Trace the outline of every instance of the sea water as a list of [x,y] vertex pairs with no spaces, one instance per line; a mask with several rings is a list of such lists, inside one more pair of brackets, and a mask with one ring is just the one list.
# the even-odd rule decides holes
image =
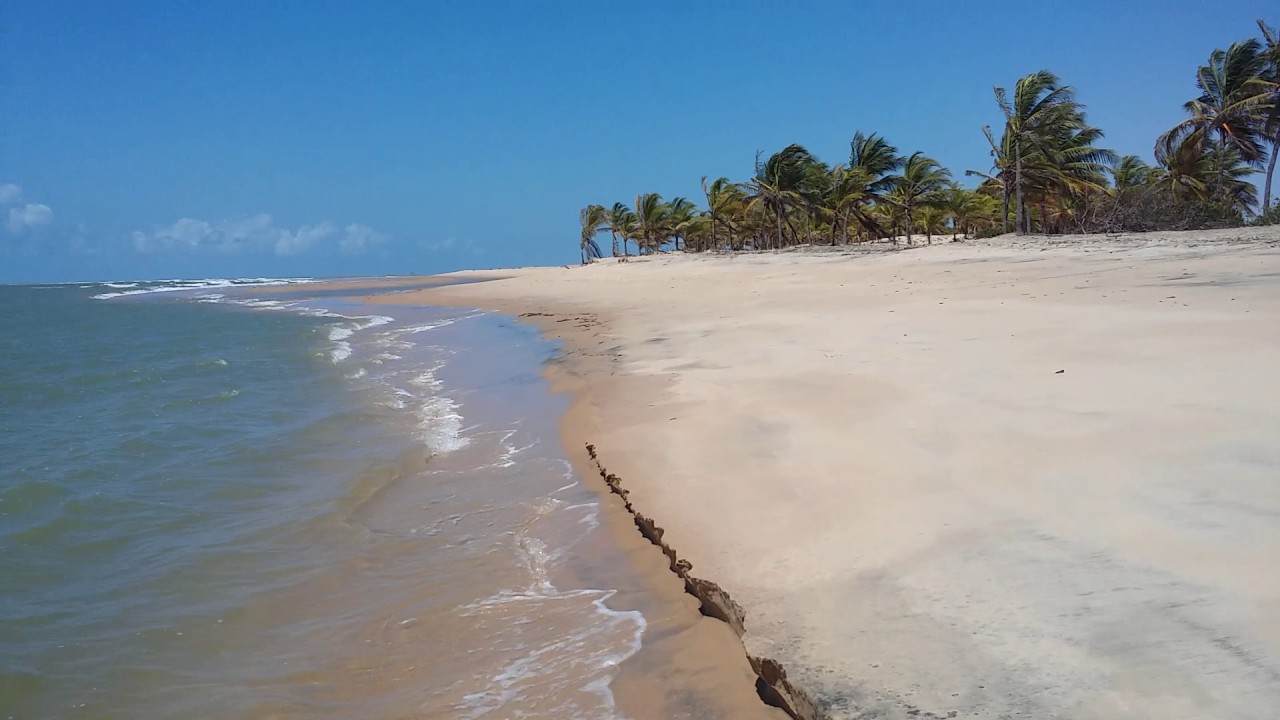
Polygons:
[[550,394],[540,370],[554,349],[531,330],[502,317],[464,310],[369,305],[329,292],[267,292],[294,281],[259,279],[0,287],[0,718],[243,718],[247,717],[604,718],[615,715],[609,684],[618,664],[635,652],[646,621],[640,613],[609,608],[610,588],[583,586],[563,570],[575,547],[600,542],[595,495],[577,482],[557,439],[556,422],[566,400]]

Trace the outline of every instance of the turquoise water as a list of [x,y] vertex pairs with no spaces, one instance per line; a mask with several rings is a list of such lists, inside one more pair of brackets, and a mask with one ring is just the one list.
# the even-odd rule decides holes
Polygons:
[[346,298],[269,296],[267,288],[187,285],[0,287],[0,717],[508,717],[514,706],[546,709],[546,717],[607,717],[613,711],[606,684],[612,667],[635,650],[644,618],[606,608],[607,590],[557,587],[557,569],[572,546],[595,530],[595,499],[576,482],[555,440],[554,418],[563,406],[549,395],[538,371],[551,349],[531,332],[500,318],[459,311],[393,307],[375,312]]

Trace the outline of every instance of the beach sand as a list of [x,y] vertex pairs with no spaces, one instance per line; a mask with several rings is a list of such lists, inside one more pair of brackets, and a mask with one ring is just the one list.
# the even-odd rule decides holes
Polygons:
[[594,442],[605,465],[622,478],[636,506],[656,519],[696,575],[721,584],[746,611],[746,648],[776,659],[836,717],[1238,718],[1268,716],[1280,703],[1280,313],[1280,232],[1272,228],[1213,232],[949,242],[898,252],[864,248],[724,256],[657,256],[620,263],[462,274],[495,281],[403,293],[384,301],[470,305],[523,316],[565,343],[556,381],[579,398],[564,430],[572,450]]

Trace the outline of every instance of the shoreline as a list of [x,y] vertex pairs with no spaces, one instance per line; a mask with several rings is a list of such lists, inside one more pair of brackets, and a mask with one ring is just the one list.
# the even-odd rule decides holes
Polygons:
[[[558,420],[560,443],[584,489],[598,499],[600,525],[611,540],[608,550],[584,549],[588,573],[600,554],[622,559],[639,588],[612,592],[605,605],[616,611],[644,610],[647,626],[639,651],[621,663],[609,689],[625,717],[650,718],[687,717],[730,717],[751,720],[815,720],[824,716],[815,712],[794,714],[777,701],[766,705],[759,685],[762,666],[770,687],[782,687],[787,699],[801,694],[780,679],[777,664],[752,658],[741,643],[741,623],[735,626],[700,610],[701,597],[689,591],[686,578],[675,572],[666,555],[637,528],[631,508],[610,485],[593,479],[601,476],[593,460],[582,450],[594,424],[593,397],[579,382],[593,373],[570,363],[563,343],[568,339],[550,331],[558,323],[555,317],[542,326],[512,309],[485,307],[478,309],[532,328],[543,338],[562,346],[542,369],[552,393],[566,395],[569,404]],[[400,277],[334,283],[321,289],[329,292],[348,287],[359,290],[379,290],[378,295],[350,296],[368,305],[404,303],[404,292],[466,286],[433,277],[422,278],[422,288],[410,288],[413,279]],[[591,327],[599,318],[573,316],[576,328]],[[476,308],[474,304],[430,301],[427,305]],[[306,292],[284,287],[277,294]]]
[[[694,665],[728,665],[730,680],[745,667],[751,680],[741,687],[724,687],[725,679],[714,679],[720,698],[733,708],[733,717],[774,717],[773,710],[794,720],[827,720],[830,716],[819,706],[812,693],[788,676],[784,665],[773,658],[752,654],[742,641],[746,630],[746,612],[714,579],[699,577],[692,572],[693,564],[662,539],[665,532],[658,520],[636,509],[619,477],[607,470],[590,439],[600,423],[593,407],[605,399],[594,381],[605,375],[608,359],[593,367],[587,358],[596,357],[578,332],[563,332],[562,323],[578,331],[606,326],[597,313],[523,312],[509,303],[486,303],[483,309],[535,327],[542,336],[563,346],[545,372],[554,392],[569,394],[571,401],[560,422],[562,444],[583,484],[600,498],[603,517],[618,550],[633,560],[659,603],[680,604],[661,578],[653,578],[653,558],[660,553],[666,566],[657,572],[679,582],[679,590],[696,603],[696,611],[705,619],[689,629],[702,637],[687,639],[676,648],[655,648],[642,640],[641,653],[669,654],[660,662],[674,666],[663,672],[673,678],[672,670],[688,661],[679,656],[695,656]],[[637,686],[625,671],[630,660],[625,661],[612,689],[619,706],[624,709],[652,708],[653,678],[641,678]],[[404,289],[404,278],[387,278],[383,282],[396,288],[389,293],[363,297],[370,304],[403,302],[403,293],[429,292],[462,286],[434,281],[419,289]],[[512,277],[504,271],[479,271],[467,273],[475,284]],[[471,303],[433,297],[428,303],[448,307],[474,307]],[[379,281],[361,281],[360,289],[382,289]],[[752,700],[758,700],[761,706],[752,708]],[[648,556],[637,562],[636,555]],[[706,667],[693,670],[706,673]]]
[[[562,344],[558,363],[549,365],[546,372],[554,391],[568,393],[573,399],[561,422],[562,444],[584,483],[599,495],[610,525],[615,528],[615,543],[632,548],[638,542],[652,547],[640,547],[640,552],[658,551],[665,562],[665,572],[678,582],[681,590],[698,604],[696,609],[705,619],[733,632],[730,642],[715,638],[717,662],[745,662],[752,676],[751,688],[763,707],[739,709],[738,718],[744,710],[766,711],[764,705],[778,710],[794,720],[825,720],[829,717],[817,704],[811,693],[788,678],[785,668],[774,659],[753,655],[743,642],[747,619],[745,610],[712,578],[697,577],[691,562],[663,539],[665,533],[659,518],[645,514],[632,501],[621,477],[608,471],[590,438],[597,434],[601,423],[595,407],[608,401],[608,394],[595,381],[614,375],[610,359],[595,352],[583,338],[592,337],[581,331],[598,328],[607,332],[608,322],[597,313],[520,311],[504,302],[501,307],[486,308],[535,326],[541,334]],[[623,677],[623,694],[628,691]]]
[[520,317],[565,344],[553,374],[580,407],[563,429],[576,462],[589,442],[702,576],[718,581],[748,613],[747,654],[777,658],[837,718],[873,711],[891,718],[978,712],[1065,712],[1081,718],[1197,712],[1219,718],[1271,704],[1275,692],[1251,679],[1280,668],[1280,628],[1267,608],[1280,608],[1280,586],[1265,574],[1280,546],[1280,527],[1266,519],[1280,503],[1263,478],[1280,465],[1264,439],[1280,431],[1271,368],[1280,357],[1280,333],[1266,320],[1280,310],[1280,234],[1272,229],[1064,238],[1002,238],[879,254],[781,252],[728,256],[654,256],[630,263],[463,274],[504,280],[404,294],[393,300],[479,307]]

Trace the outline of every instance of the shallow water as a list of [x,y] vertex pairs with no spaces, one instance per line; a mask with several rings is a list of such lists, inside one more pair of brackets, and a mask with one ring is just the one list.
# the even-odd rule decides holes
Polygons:
[[269,299],[255,284],[202,281],[0,288],[0,656],[0,689],[5,717],[610,717],[616,712],[608,685],[619,663],[636,651],[646,621],[639,611],[609,609],[610,589],[585,586],[570,569],[576,547],[606,548],[595,495],[577,482],[558,442],[555,422],[566,400],[550,394],[540,372],[553,347],[506,318],[467,311],[364,305],[328,294]]

